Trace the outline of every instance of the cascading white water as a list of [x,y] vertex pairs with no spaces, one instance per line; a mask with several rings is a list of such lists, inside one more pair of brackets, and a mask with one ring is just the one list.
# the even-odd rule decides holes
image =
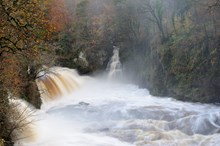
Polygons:
[[89,77],[85,77],[79,76],[76,70],[72,69],[58,67],[55,67],[48,69],[45,74],[45,71],[42,71],[42,76],[37,79],[36,82],[38,86],[41,96],[42,100],[44,103],[47,102],[52,101],[57,98],[64,96],[72,92],[76,89],[80,87],[85,81],[85,80],[89,80]]
[[[60,95],[64,98],[59,98],[52,102],[45,102],[36,118],[37,118],[35,131],[38,137],[34,140],[29,142],[22,140],[16,143],[17,146],[219,146],[220,140],[220,107],[207,104],[181,102],[170,98],[164,98],[154,97],[149,94],[148,90],[139,88],[135,85],[118,83],[114,80],[93,78],[85,81],[79,88],[74,88],[74,92],[68,94]],[[59,68],[57,71],[62,77],[66,75],[61,72],[71,72],[71,70]],[[65,85],[59,81],[54,80],[59,88],[65,88]],[[75,79],[73,79],[73,84],[75,84]],[[70,76],[74,78],[77,76]]]
[[119,54],[119,48],[114,46],[112,47],[114,47],[113,54],[113,55],[107,66],[108,76],[108,78],[112,79],[115,78],[119,77],[122,71],[121,68],[121,64]]

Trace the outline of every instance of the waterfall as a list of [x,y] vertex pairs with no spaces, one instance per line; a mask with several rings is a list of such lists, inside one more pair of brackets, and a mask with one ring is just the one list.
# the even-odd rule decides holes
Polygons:
[[[67,68],[55,67],[41,73],[36,81],[40,90],[42,90],[41,97],[45,101],[35,118],[34,126],[27,127],[35,137],[28,140],[21,140],[16,142],[14,146],[172,146],[176,145],[181,146],[219,146],[220,140],[220,107],[209,104],[191,103],[178,101],[171,98],[161,98],[150,95],[147,89],[142,89],[135,85],[117,82],[109,82],[109,78],[104,79],[96,77],[85,77],[78,75],[76,71]],[[120,72],[119,49],[115,48],[114,52],[108,67],[108,77],[115,77]],[[21,104],[20,108],[24,110],[25,104]],[[23,101],[18,101],[22,103]]]
[[108,73],[108,78],[112,78],[111,79],[119,77],[122,71],[121,68],[121,64],[119,54],[119,48],[115,46],[112,47],[114,47],[113,54],[113,55],[108,63],[106,71],[107,69]]
[[88,79],[88,77],[84,77],[80,76],[79,75],[76,70],[72,69],[58,67],[54,67],[47,70],[48,71],[43,71],[40,73],[40,77],[36,79],[36,82],[38,86],[41,96],[42,100],[44,103],[47,102],[52,101],[65,95],[69,94],[80,87],[84,82],[84,81]]

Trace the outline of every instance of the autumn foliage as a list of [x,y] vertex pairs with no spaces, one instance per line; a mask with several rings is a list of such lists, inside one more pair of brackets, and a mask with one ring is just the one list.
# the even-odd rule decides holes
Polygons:
[[[48,45],[47,41],[50,39],[50,35],[53,29],[49,23],[47,15],[47,0],[18,0],[14,1],[8,0],[0,0],[0,139],[4,139],[7,143],[11,141],[11,134],[8,128],[11,126],[9,121],[11,117],[8,117],[11,107],[9,106],[8,99],[9,95],[12,95],[14,97],[19,97],[31,101],[31,98],[36,98],[32,96],[28,96],[27,91],[34,80],[35,79],[28,74],[28,67],[32,64],[41,64],[41,56],[43,51],[48,50]],[[38,92],[36,91],[28,91],[29,93]],[[39,100],[39,96],[37,97]]]
[[53,28],[54,28],[56,32],[59,32],[65,29],[65,28],[68,24],[70,22],[70,18],[68,14],[67,7],[65,1],[66,0],[51,0],[49,4],[48,2],[48,5],[47,5],[49,13],[48,14],[49,22]]
[[49,36],[48,25],[48,21],[45,13],[46,7],[44,7],[44,3],[47,1],[39,0],[41,1],[35,0],[26,1],[22,0],[15,1],[7,0],[1,0],[0,3],[0,50],[0,55],[6,52],[11,53],[15,53],[18,51],[29,49],[33,48],[38,45]]

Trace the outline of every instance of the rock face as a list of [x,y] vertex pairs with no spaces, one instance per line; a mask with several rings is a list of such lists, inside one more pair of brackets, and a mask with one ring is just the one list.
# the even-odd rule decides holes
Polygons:
[[184,42],[168,42],[164,44],[157,48],[157,52],[147,52],[145,64],[145,68],[142,69],[138,75],[141,81],[143,86],[147,87],[153,95],[160,96],[170,96],[180,100],[196,102],[211,103],[220,103],[220,59],[216,59],[220,57],[220,47],[218,41],[214,40],[210,41],[210,45],[206,48],[203,43],[198,42],[203,42],[202,37],[197,42],[190,40],[184,40]]
[[35,82],[36,81],[29,81],[29,82],[26,88],[26,100],[37,108],[39,109],[41,105],[42,101],[41,102],[40,94],[38,90],[38,88]]
[[25,86],[23,90],[24,90],[22,96],[21,94],[21,98],[25,99],[27,101],[34,106],[34,107],[39,109],[41,105],[42,101],[41,100],[39,91],[36,83],[35,80],[37,76],[38,72],[42,67],[42,65],[38,63],[34,62],[32,62],[28,67],[27,73],[25,73],[25,77],[24,80]]
[[[109,60],[109,58],[110,58],[112,54],[106,50],[99,49],[101,50],[94,50],[96,51],[88,50],[86,53],[88,57],[89,66],[90,70],[97,71],[95,70],[105,69]],[[113,48],[112,49],[113,51]]]
[[110,47],[106,49],[99,48],[91,49],[83,49],[76,51],[71,52],[70,54],[65,57],[65,55],[59,55],[63,57],[58,57],[56,64],[59,66],[73,68],[78,70],[80,74],[86,74],[90,73],[106,68],[108,61],[112,54],[113,47]]

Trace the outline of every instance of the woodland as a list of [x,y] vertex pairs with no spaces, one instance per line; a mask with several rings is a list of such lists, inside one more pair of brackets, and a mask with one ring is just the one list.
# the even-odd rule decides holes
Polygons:
[[35,80],[42,66],[59,66],[77,69],[80,74],[93,74],[106,68],[109,58],[112,56],[113,46],[120,48],[120,58],[123,66],[123,70],[134,82],[140,86],[148,89],[152,95],[159,96],[167,96],[186,101],[208,103],[216,104],[220,103],[220,10],[220,0],[112,0],[0,0],[0,145],[9,146],[13,145],[14,130],[22,130],[23,125],[19,124],[23,119],[16,115],[16,106],[10,105],[10,98],[14,98],[19,97],[29,102],[37,108],[40,108],[41,104],[40,95]]

